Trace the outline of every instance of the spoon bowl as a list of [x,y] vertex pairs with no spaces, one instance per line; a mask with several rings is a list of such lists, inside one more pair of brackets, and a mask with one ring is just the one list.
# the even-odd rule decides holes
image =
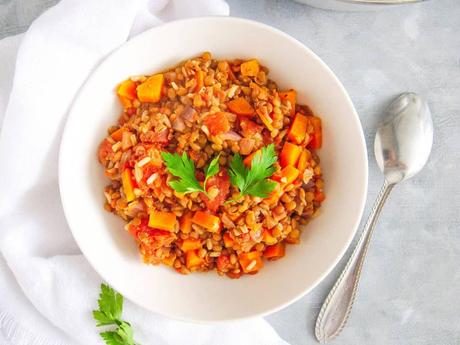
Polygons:
[[413,93],[403,93],[392,102],[385,111],[385,116],[383,121],[380,125],[375,138],[374,151],[377,162],[388,183],[395,184],[412,177],[416,174],[423,168],[427,161],[432,148],[433,136],[433,124],[430,110],[425,99],[418,95]]

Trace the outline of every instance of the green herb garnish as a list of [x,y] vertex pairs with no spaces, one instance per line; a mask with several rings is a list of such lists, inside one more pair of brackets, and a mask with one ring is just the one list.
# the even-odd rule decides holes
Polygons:
[[239,189],[241,195],[250,195],[265,198],[273,191],[276,186],[276,182],[266,179],[271,176],[275,171],[274,163],[277,161],[274,145],[270,144],[257,152],[252,160],[251,166],[250,170],[245,166],[241,157],[239,154],[234,155],[230,163],[230,166],[228,171],[231,183]]
[[215,175],[219,172],[219,160],[220,154],[214,158],[205,170],[205,180],[202,186],[197,179],[195,173],[195,166],[193,160],[190,159],[185,152],[181,156],[176,153],[172,154],[167,152],[162,152],[163,159],[168,170],[173,176],[178,177],[178,179],[167,182],[171,187],[178,192],[183,194],[195,192],[201,192],[208,196],[206,189],[206,183],[209,178]]
[[97,322],[96,327],[112,325],[116,326],[115,330],[101,332],[100,335],[107,345],[138,345],[133,338],[133,332],[131,326],[128,322],[121,320],[123,305],[123,296],[106,284],[101,284],[101,290],[100,297],[98,301],[99,309],[97,310],[93,310],[93,317]]

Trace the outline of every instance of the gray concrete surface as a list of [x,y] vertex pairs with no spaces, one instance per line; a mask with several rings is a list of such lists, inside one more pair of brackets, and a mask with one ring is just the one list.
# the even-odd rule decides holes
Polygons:
[[[334,344],[355,345],[374,344],[397,345],[456,345],[460,344],[460,142],[460,0],[433,0],[425,3],[371,13],[341,13],[318,10],[289,1],[261,0],[229,0],[232,15],[257,20],[281,29],[310,47],[332,68],[349,92],[360,115],[369,149],[370,172],[367,214],[383,180],[372,155],[373,136],[384,106],[394,95],[407,90],[419,92],[427,96],[433,111],[435,127],[434,150],[426,168],[418,177],[403,184],[395,189],[382,215],[366,264],[356,304],[346,328]],[[315,344],[313,329],[316,316],[323,301],[344,263],[343,261],[314,291],[297,302],[267,319],[285,339],[294,345]],[[26,30],[31,21],[57,0],[0,0],[0,38]]]

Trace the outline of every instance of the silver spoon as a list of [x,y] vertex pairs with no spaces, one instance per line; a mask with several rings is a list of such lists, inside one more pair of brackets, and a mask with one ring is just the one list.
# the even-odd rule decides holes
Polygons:
[[319,342],[325,343],[338,335],[344,327],[352,308],[356,293],[364,261],[378,217],[388,196],[395,185],[416,175],[424,166],[427,161],[432,148],[433,134],[433,125],[430,110],[425,100],[419,95],[412,93],[403,93],[392,102],[385,111],[385,117],[378,129],[374,144],[374,152],[378,165],[384,175],[384,182],[355,248],[343,271],[325,300],[318,316],[315,328],[315,335]]

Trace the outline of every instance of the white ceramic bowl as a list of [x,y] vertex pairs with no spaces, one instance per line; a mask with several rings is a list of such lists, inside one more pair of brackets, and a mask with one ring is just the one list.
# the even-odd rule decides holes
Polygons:
[[[105,280],[128,299],[155,312],[177,319],[206,322],[232,320],[267,314],[278,310],[298,299],[318,284],[334,267],[350,243],[361,217],[367,190],[367,160],[366,147],[360,122],[352,103],[344,88],[328,67],[310,50],[291,37],[266,25],[242,19],[219,17],[204,17],[173,22],[150,30],[129,41],[103,61],[82,88],[72,107],[62,140],[59,165],[60,190],[65,213],[72,232],[84,255]],[[141,260],[135,242],[123,229],[124,221],[103,209],[103,188],[108,182],[96,158],[97,148],[108,127],[116,122],[121,110],[113,88],[128,76],[161,71],[205,51],[211,51],[216,58],[256,58],[270,69],[270,77],[282,88],[296,88],[299,103],[307,104],[323,119],[324,133],[324,147],[320,152],[326,187],[327,198],[322,207],[321,215],[311,222],[302,236],[300,245],[288,246],[286,258],[268,263],[260,273],[234,280],[219,276],[214,272],[183,276],[166,267],[144,265]]]

